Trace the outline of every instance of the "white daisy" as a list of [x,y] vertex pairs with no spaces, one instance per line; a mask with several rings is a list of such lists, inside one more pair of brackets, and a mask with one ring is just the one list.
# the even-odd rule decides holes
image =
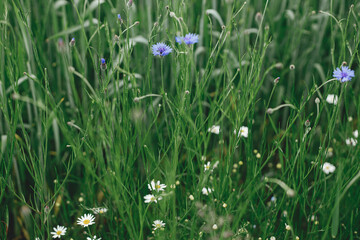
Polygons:
[[87,237],[87,240],[101,240],[101,238],[97,238],[96,235],[92,238],[91,237]]
[[209,171],[211,166],[209,161],[208,163],[207,161],[207,164],[204,164],[204,172]]
[[106,208],[93,208],[92,210],[94,214],[103,214],[107,212],[109,210]]
[[218,125],[213,125],[212,127],[208,129],[208,133],[209,132],[216,134],[219,134],[220,132],[220,126]]
[[325,162],[322,167],[323,172],[326,174],[333,173],[335,171],[336,167],[330,163],[326,162]]
[[288,232],[289,231],[291,230],[291,226],[285,223],[285,228]]
[[[247,138],[248,136],[248,127],[244,126],[240,127],[240,128],[238,132],[238,137],[242,136],[243,137]],[[236,128],[234,131],[234,134],[236,134],[237,130],[236,132]]]
[[154,191],[154,190],[158,192],[160,191],[164,191],[167,186],[165,184],[161,184],[160,181],[157,181],[156,184],[154,180],[153,179],[149,185],[148,183],[148,187],[150,191]]
[[66,232],[67,228],[63,227],[65,226],[60,226],[58,225],[55,229],[55,227],[53,228],[54,232],[51,232],[53,238],[61,238],[61,236],[64,236]]
[[78,217],[77,224],[84,226],[82,227],[85,227],[95,224],[94,219],[95,221],[95,217],[91,214],[85,214],[85,215],[79,218]]
[[357,144],[357,140],[353,138],[347,138],[346,140],[346,144],[349,145],[356,146]]
[[213,190],[209,188],[205,188],[205,186],[202,190],[202,194],[207,195],[213,191]]
[[338,96],[333,94],[329,94],[326,99],[326,101],[330,104],[338,105],[337,104],[338,100]]
[[165,223],[161,220],[155,220],[152,225],[154,227],[153,229],[154,231],[158,229],[164,228],[165,227]]
[[353,132],[353,136],[356,138],[358,138],[359,132],[358,134],[358,130],[356,130]]
[[162,197],[156,197],[152,194],[147,194],[149,195],[144,196],[145,201],[143,202],[148,203],[154,202],[157,203],[157,201],[162,199]]

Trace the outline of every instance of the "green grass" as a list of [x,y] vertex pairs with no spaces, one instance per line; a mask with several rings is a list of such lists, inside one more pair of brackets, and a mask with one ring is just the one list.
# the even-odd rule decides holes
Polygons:
[[[360,102],[359,83],[360,1],[264,0],[251,1],[235,0],[135,0],[130,8],[126,1],[52,0],[1,0],[0,5],[0,128],[1,142],[0,183],[0,239],[52,239],[50,232],[58,225],[67,227],[67,232],[61,239],[84,239],[95,235],[104,239],[270,239],[271,235],[279,239],[360,239],[360,181],[359,146],[346,145],[346,141],[359,126]],[[151,193],[147,185],[154,179],[168,185],[157,203],[144,203],[144,196]],[[334,69],[343,64],[355,71],[355,77],[349,82],[331,81]],[[85,228],[77,224],[77,219],[97,207],[106,207],[108,212],[95,215],[95,224]],[[166,42],[174,51],[166,57],[153,57],[151,47],[156,42]],[[193,45],[177,44],[174,37],[190,33],[199,34],[199,42]],[[336,165],[336,172],[326,175],[321,168],[325,161]],[[249,128],[248,138],[235,136],[241,125]],[[339,95],[338,105],[326,103],[327,94]],[[163,220],[165,228],[153,231],[153,220]],[[207,132],[214,125],[220,125],[220,134]],[[216,167],[213,171],[203,171],[207,162]],[[107,69],[101,70],[100,58],[105,58]],[[214,190],[207,195],[202,194],[203,187]],[[73,48],[68,44],[73,36],[77,40]],[[122,15],[123,23],[117,21],[117,13]]]

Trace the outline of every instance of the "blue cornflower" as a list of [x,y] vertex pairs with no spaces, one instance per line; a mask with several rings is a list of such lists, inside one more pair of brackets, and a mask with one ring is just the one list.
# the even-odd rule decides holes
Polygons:
[[107,69],[106,60],[103,58],[101,58],[101,65],[100,66],[102,70],[106,70]]
[[183,41],[186,42],[184,43],[188,45],[197,43],[199,39],[199,36],[197,34],[189,33],[190,34],[186,34],[184,38],[183,37]]
[[168,46],[164,43],[159,43],[152,45],[152,47],[153,55],[155,56],[159,55],[160,56],[165,56],[171,53],[172,52],[172,48]]
[[117,15],[118,21],[120,24],[124,22],[123,21],[120,14]]
[[180,44],[183,42],[184,37],[180,37],[176,36],[175,39],[176,42]]
[[75,38],[73,37],[69,43],[70,46],[73,47],[75,46]]
[[350,81],[352,77],[355,77],[355,74],[353,70],[349,69],[350,68],[346,66],[342,66],[340,71],[340,69],[338,68],[335,69],[333,73],[333,77],[337,78],[339,81],[344,82]]
[[193,33],[188,33],[190,34],[186,34],[185,37],[180,37],[176,36],[175,39],[177,43],[182,44],[182,42],[183,42],[188,45],[194,44],[198,42],[199,38],[199,36],[198,35]]

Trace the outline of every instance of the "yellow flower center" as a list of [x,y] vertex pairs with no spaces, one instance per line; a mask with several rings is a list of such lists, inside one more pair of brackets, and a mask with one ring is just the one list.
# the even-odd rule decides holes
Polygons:
[[151,201],[155,201],[157,199],[155,197],[151,197]]
[[57,235],[61,235],[62,231],[60,230],[56,232]]
[[102,210],[100,210],[99,213],[101,214],[105,211]]
[[161,226],[161,224],[156,224],[156,228],[160,228]]
[[83,224],[89,224],[90,222],[90,220],[86,219],[83,221]]
[[160,185],[155,185],[155,188],[158,189],[160,188]]

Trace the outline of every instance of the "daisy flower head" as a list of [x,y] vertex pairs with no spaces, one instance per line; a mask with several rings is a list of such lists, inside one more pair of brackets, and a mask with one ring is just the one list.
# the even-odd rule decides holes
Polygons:
[[289,231],[291,230],[291,226],[285,223],[285,228],[288,232]]
[[219,134],[220,132],[220,126],[216,125],[213,125],[212,127],[208,129],[208,132],[210,132],[215,134]]
[[92,237],[87,237],[87,240],[101,240],[101,238],[97,238],[95,234],[94,237],[90,238]]
[[79,218],[78,217],[77,224],[84,226],[82,227],[85,227],[95,224],[94,219],[95,221],[95,217],[91,214],[85,214],[85,215]]
[[63,237],[66,233],[67,228],[63,227],[65,226],[60,226],[58,225],[55,229],[55,227],[53,228],[54,232],[51,232],[53,238],[61,238],[62,235]]
[[333,73],[333,77],[337,79],[341,82],[346,82],[351,80],[351,78],[355,77],[355,74],[353,70],[349,69],[349,67],[345,66],[341,66],[341,70],[340,68],[336,68]]
[[109,210],[106,208],[93,208],[92,210],[94,214],[103,214],[107,212]]
[[152,225],[154,227],[153,229],[154,231],[158,229],[164,228],[165,227],[165,223],[161,220],[155,220]]
[[199,35],[192,33],[188,33],[188,35],[187,33],[183,39],[183,42],[188,45],[189,45],[193,44],[198,43],[199,39]]
[[[243,137],[247,138],[248,136],[248,127],[244,126],[240,127],[240,128],[238,132],[238,137],[242,136]],[[236,134],[237,130],[236,132],[236,128],[234,131],[234,134]]]
[[356,138],[358,138],[359,134],[358,130],[356,130],[353,132],[353,136]]
[[338,96],[333,94],[329,94],[326,99],[326,103],[327,101],[330,105],[331,104],[337,105],[338,100]]
[[149,195],[144,196],[145,201],[143,202],[147,203],[151,203],[153,202],[157,203],[157,201],[162,199],[162,197],[156,197],[152,194],[147,194]]
[[209,171],[211,166],[210,163],[211,162],[206,162],[208,163],[204,164],[204,172]]
[[349,145],[356,146],[357,144],[357,140],[353,138],[348,138],[345,140],[347,145]]
[[172,48],[164,43],[159,43],[152,45],[152,49],[154,57],[155,56],[165,56],[171,53],[172,52]]
[[205,186],[202,190],[202,194],[205,195],[209,195],[209,192],[210,194],[213,190],[210,188],[206,188]]
[[153,179],[149,185],[148,183],[148,187],[150,191],[155,191],[157,192],[164,191],[167,186],[165,184],[161,184],[160,181],[155,182]]
[[333,173],[335,171],[336,167],[330,163],[326,162],[325,162],[322,167],[323,172],[326,174]]

